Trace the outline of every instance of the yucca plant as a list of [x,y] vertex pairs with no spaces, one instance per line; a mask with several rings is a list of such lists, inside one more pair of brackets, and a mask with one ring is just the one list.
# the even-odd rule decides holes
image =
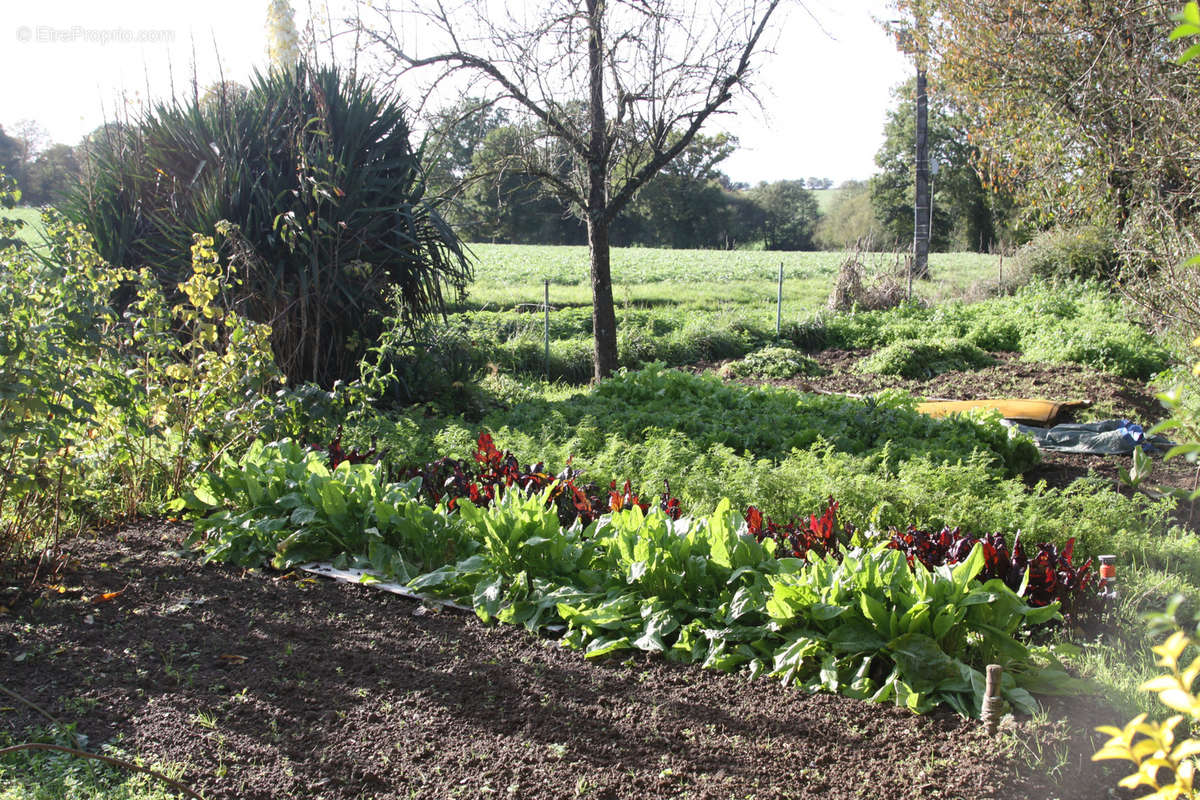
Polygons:
[[460,289],[471,276],[463,248],[431,202],[426,201],[419,152],[412,149],[403,105],[394,94],[336,68],[304,64],[255,76],[247,93],[222,91],[161,103],[138,119],[107,127],[89,146],[88,178],[69,206],[69,215],[89,227],[103,256],[117,266],[150,266],[164,283],[177,282],[186,273],[192,233],[218,233],[227,256],[236,263],[243,283],[228,301],[253,319],[273,325],[272,345],[280,367],[293,380],[314,380],[324,385],[357,374],[357,361],[379,332],[381,315],[397,312],[409,323],[440,313],[446,289]]

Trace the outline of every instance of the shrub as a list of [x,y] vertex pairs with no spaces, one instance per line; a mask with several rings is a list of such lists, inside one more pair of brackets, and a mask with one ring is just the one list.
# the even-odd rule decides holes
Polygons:
[[360,364],[360,374],[363,385],[375,399],[389,405],[433,404],[447,413],[479,414],[481,402],[476,382],[485,365],[481,352],[471,342],[463,325],[425,321],[417,325],[406,325],[396,318],[388,318],[377,345],[371,348]]
[[[35,249],[12,241],[0,253],[0,446],[3,487],[0,491],[0,566],[9,566],[64,534],[100,520],[159,510],[186,477],[208,466],[218,452],[235,452],[249,444],[275,408],[268,398],[278,378],[268,344],[269,330],[215,304],[231,277],[217,260],[209,237],[195,238],[189,277],[175,288],[173,303],[149,271],[113,270],[98,257],[86,232],[46,213],[47,246]],[[122,281],[132,297],[121,321],[108,303]]]
[[785,380],[799,376],[817,376],[825,374],[825,370],[815,361],[792,348],[782,347],[769,347],[748,354],[744,359],[727,365],[726,371],[728,375],[734,377]]
[[909,339],[895,342],[857,364],[854,369],[859,372],[895,375],[912,379],[928,378],[949,371],[961,371],[977,369],[995,364],[995,360],[972,342],[961,339],[948,339],[928,341]]
[[1096,227],[1054,228],[1040,234],[1018,251],[1016,261],[1018,271],[1034,277],[1052,281],[1093,280],[1108,282],[1116,276],[1119,266],[1114,234],[1107,229]]
[[[1111,737],[1093,756],[1093,760],[1129,760],[1136,770],[1118,783],[1122,788],[1133,790],[1143,786],[1154,791],[1150,798],[1195,798],[1194,774],[1196,769],[1196,757],[1200,752],[1200,739],[1185,735],[1200,722],[1200,699],[1194,687],[1200,668],[1200,657],[1193,657],[1190,664],[1184,666],[1185,658],[1194,654],[1200,642],[1196,634],[1176,629],[1163,643],[1152,648],[1159,657],[1155,663],[1166,671],[1139,687],[1144,691],[1157,693],[1160,703],[1177,713],[1161,722],[1147,722],[1147,713],[1140,714],[1123,727],[1103,726],[1096,730]],[[1173,617],[1174,608],[1170,608],[1165,616]]]
[[256,77],[246,96],[227,95],[211,103],[169,101],[128,124],[108,127],[89,147],[88,179],[69,205],[69,215],[93,233],[101,256],[116,266],[150,266],[159,281],[170,287],[188,271],[187,251],[193,231],[213,235],[220,220],[232,222],[221,231],[231,261],[243,275],[223,299],[254,320],[272,325],[272,344],[279,366],[294,380],[314,380],[328,387],[338,378],[355,378],[358,361],[381,328],[379,318],[388,313],[394,286],[405,323],[440,312],[444,287],[461,287],[471,274],[459,242],[425,197],[422,174],[399,98],[337,68],[304,65]]

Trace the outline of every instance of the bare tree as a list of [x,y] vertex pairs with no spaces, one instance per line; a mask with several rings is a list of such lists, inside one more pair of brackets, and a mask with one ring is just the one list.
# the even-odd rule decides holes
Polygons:
[[419,0],[381,7],[377,0],[359,7],[360,33],[392,62],[396,76],[423,68],[431,72],[428,93],[467,77],[474,95],[486,87],[497,99],[528,115],[537,134],[515,163],[495,166],[535,176],[547,190],[565,200],[586,223],[590,248],[596,379],[610,375],[617,365],[617,340],[610,265],[609,225],[643,185],[687,148],[700,128],[740,91],[749,91],[753,57],[781,0],[544,0]]

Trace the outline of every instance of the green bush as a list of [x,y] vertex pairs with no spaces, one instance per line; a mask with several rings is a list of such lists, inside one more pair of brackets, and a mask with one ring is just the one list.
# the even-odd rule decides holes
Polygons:
[[1131,321],[1126,308],[1100,285],[1070,282],[1054,285],[1035,280],[1008,297],[998,297],[974,304],[948,303],[929,308],[909,304],[894,309],[823,316],[790,329],[797,346],[880,349],[905,340],[963,340],[984,350],[1019,352],[1025,360],[1053,363],[1077,363],[1119,375],[1146,380],[1166,368],[1171,359],[1167,350],[1154,336]]
[[189,268],[187,253],[193,232],[213,235],[222,219],[233,224],[220,229],[232,263],[241,270],[241,284],[227,286],[222,301],[252,319],[272,325],[272,344],[278,364],[294,381],[313,380],[325,386],[356,377],[358,361],[380,331],[380,318],[390,312],[394,289],[405,323],[440,312],[445,287],[462,287],[471,273],[456,237],[425,198],[421,166],[411,145],[404,110],[399,98],[337,68],[304,65],[255,77],[248,94],[222,96],[212,103],[168,101],[127,124],[108,126],[89,146],[88,180],[69,204],[69,215],[91,231],[101,255],[114,266],[149,267],[164,286],[181,281]]
[[485,366],[482,353],[470,340],[463,325],[429,321],[407,326],[396,318],[385,319],[385,327],[377,345],[371,348],[360,364],[361,384],[376,401],[388,405],[431,404],[445,413],[479,415],[482,400],[476,383]]
[[996,361],[972,342],[962,339],[922,340],[909,339],[894,342],[855,366],[856,372],[895,375],[912,379],[928,378],[950,371],[964,371],[978,369],[995,364]]
[[241,458],[224,457],[213,471],[202,473],[177,505],[201,514],[190,541],[203,547],[206,559],[250,566],[268,563],[278,568],[289,568],[308,561],[330,559],[340,555],[361,555],[403,580],[469,554],[474,545],[457,523],[423,504],[414,484],[389,483],[380,465],[343,463],[329,470],[325,455],[286,440],[268,444],[256,440]]
[[1116,249],[1114,232],[1098,227],[1064,228],[1056,227],[1040,234],[1018,251],[1016,258],[1016,268],[1031,277],[1057,282],[1068,281],[1091,281],[1110,282],[1119,270],[1119,257]]
[[825,370],[815,361],[794,349],[785,347],[769,347],[751,353],[741,360],[728,365],[727,372],[732,377],[786,380],[799,376],[817,376],[825,374]]
[[[0,499],[0,566],[18,566],[26,556],[65,534],[101,520],[160,510],[187,477],[209,465],[217,453],[241,451],[263,428],[277,407],[270,399],[279,378],[269,348],[269,330],[217,305],[217,299],[234,276],[218,263],[210,238],[197,237],[191,249],[190,275],[172,289],[173,301],[150,272],[112,269],[98,257],[86,232],[47,212],[45,246],[34,249],[12,239],[0,252],[0,453],[0,470],[5,477]],[[130,299],[121,319],[111,308],[110,299],[122,283]]]

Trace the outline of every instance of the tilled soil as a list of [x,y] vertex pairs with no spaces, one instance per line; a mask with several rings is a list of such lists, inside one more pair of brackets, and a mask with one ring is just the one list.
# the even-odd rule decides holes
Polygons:
[[[517,628],[484,626],[474,617],[353,585],[196,563],[178,554],[185,528],[153,520],[68,545],[60,571],[37,599],[0,616],[0,684],[68,722],[74,721],[94,746],[113,739],[152,762],[185,765],[182,781],[209,798],[760,798],[1105,798],[1121,773],[1090,763],[1094,725],[1118,720],[1097,700],[1075,699],[1051,713],[1056,725],[1009,724],[996,739],[985,736],[978,724],[943,713],[924,716],[834,696],[810,696],[765,679],[755,681],[639,656],[592,661]],[[5,699],[0,727],[19,741],[46,723],[23,704]]]

